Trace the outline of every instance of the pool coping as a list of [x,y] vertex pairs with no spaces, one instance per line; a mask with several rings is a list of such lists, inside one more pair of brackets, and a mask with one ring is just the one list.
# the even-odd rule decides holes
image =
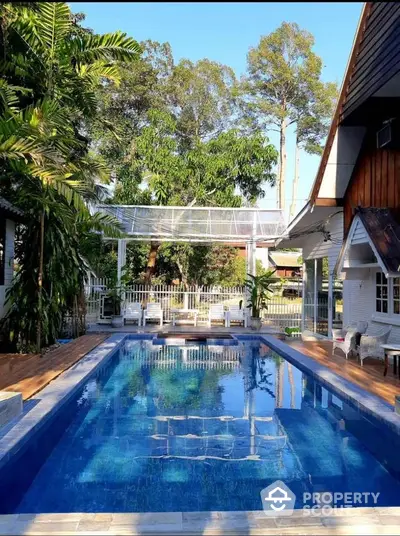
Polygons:
[[145,534],[192,535],[257,535],[261,536],[295,534],[320,535],[343,534],[400,534],[400,507],[365,507],[336,510],[334,515],[309,516],[302,510],[296,511],[290,516],[268,516],[262,511],[162,512],[150,513],[103,513],[97,514],[77,513],[55,514],[13,514],[0,516],[0,535],[77,535],[130,535]]
[[[49,514],[18,514],[0,515],[0,535],[11,534],[151,534],[293,534],[348,534],[353,533],[372,534],[400,534],[400,507],[347,508],[334,516],[314,518],[305,518],[302,510],[298,510],[290,517],[267,518],[263,511],[205,512],[167,512],[91,514],[83,513]],[[81,387],[93,372],[108,362],[125,339],[138,342],[154,338],[151,334],[116,333],[112,335],[48,385],[26,404],[38,400],[37,405],[24,411],[23,415],[3,428],[0,434],[0,468],[55,414]],[[247,340],[259,340],[281,355],[288,361],[307,374],[318,379],[321,384],[337,394],[345,401],[349,401],[366,413],[370,414],[400,434],[400,416],[395,413],[393,407],[375,395],[371,394],[273,336],[261,334],[231,335],[240,342]]]

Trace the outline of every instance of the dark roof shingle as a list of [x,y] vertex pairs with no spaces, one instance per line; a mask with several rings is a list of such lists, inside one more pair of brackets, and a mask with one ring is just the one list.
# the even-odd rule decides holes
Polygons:
[[396,218],[394,213],[391,209],[383,208],[359,208],[357,213],[361,220],[382,261],[389,272],[400,272],[400,226]]
[[23,216],[23,212],[18,208],[13,205],[8,201],[4,198],[0,196],[0,210],[2,210],[11,215],[19,216],[19,217]]

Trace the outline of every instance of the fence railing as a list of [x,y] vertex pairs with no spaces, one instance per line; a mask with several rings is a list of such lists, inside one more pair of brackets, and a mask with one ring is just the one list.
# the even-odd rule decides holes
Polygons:
[[[236,287],[206,286],[191,286],[187,287],[180,285],[147,285],[135,284],[125,288],[124,295],[125,303],[139,302],[144,306],[149,302],[160,302],[165,322],[172,322],[172,310],[176,308],[198,309],[198,322],[207,322],[210,304],[222,304],[227,308],[242,301],[244,308],[247,302],[245,288],[240,286]],[[302,313],[301,293],[302,289],[302,281],[298,279],[287,281],[278,280],[272,284],[273,292],[269,301],[267,310],[263,311],[264,324],[283,329],[287,327],[301,327]],[[87,309],[86,316],[87,323],[102,322],[102,301],[106,295],[109,287],[109,282],[105,279],[92,280],[85,288]]]

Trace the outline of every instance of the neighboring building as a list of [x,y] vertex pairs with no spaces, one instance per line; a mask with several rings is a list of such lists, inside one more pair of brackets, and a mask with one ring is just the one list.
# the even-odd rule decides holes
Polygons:
[[279,277],[286,278],[297,278],[301,277],[301,271],[302,265],[300,261],[301,255],[301,251],[293,252],[271,251],[269,253],[269,268],[275,270],[275,275]]
[[15,229],[15,222],[20,221],[23,213],[2,197],[0,197],[0,318],[5,314],[5,297],[7,288],[10,286],[13,276],[14,270],[14,251]]
[[[304,309],[304,327],[325,335],[329,334],[335,320],[334,299],[335,278],[343,278],[343,324],[359,320],[367,320],[374,331],[388,324],[393,326],[390,340],[400,342],[400,92],[400,4],[388,2],[367,2],[364,6],[326,145],[308,203],[288,227],[288,238],[280,242],[280,247],[303,247],[305,300]],[[325,297],[322,288],[324,258],[328,266],[328,291]],[[329,317],[326,325],[320,320],[321,315]],[[320,301],[327,302],[327,315]]]

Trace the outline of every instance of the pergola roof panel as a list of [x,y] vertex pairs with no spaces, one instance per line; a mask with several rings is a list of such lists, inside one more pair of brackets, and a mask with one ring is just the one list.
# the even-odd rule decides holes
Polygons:
[[227,242],[248,241],[253,239],[263,241],[275,239],[281,235],[286,227],[283,211],[278,209],[238,208],[148,206],[119,205],[99,205],[95,207],[95,211],[113,215],[122,223],[125,233],[133,240],[185,241],[196,242],[207,242],[220,241]]

